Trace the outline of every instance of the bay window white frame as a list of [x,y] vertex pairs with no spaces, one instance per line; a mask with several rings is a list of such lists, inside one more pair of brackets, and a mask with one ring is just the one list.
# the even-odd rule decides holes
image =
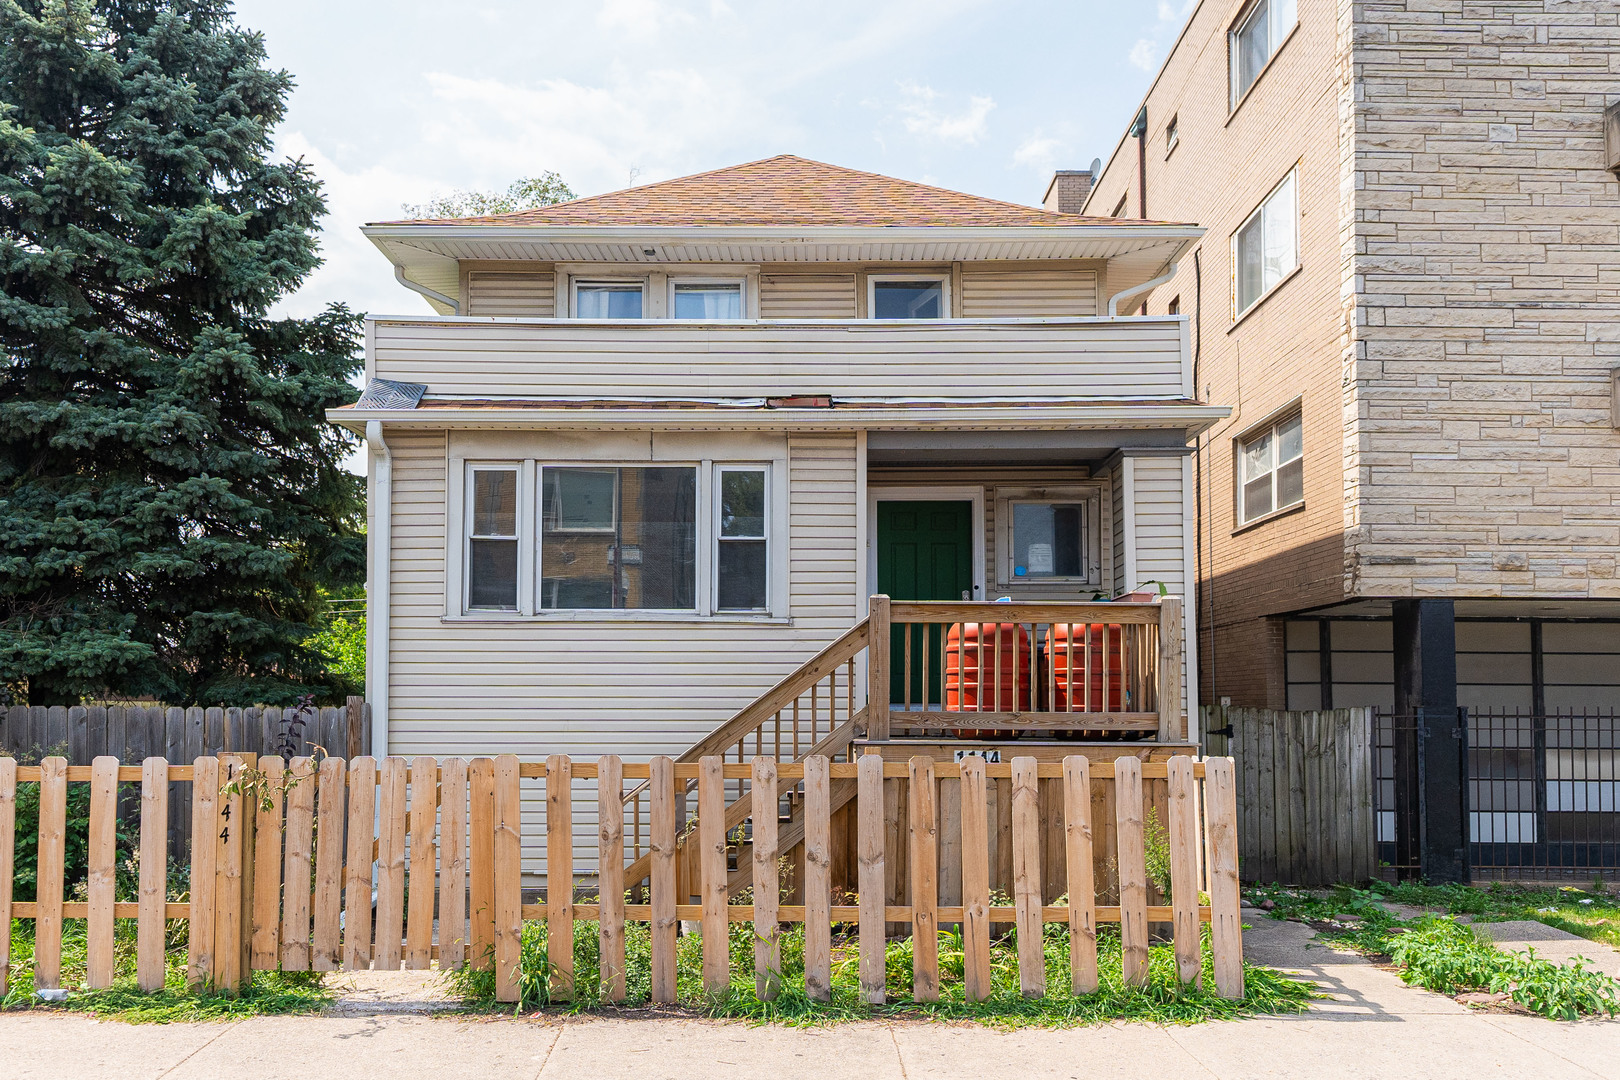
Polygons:
[[[637,458],[566,455],[495,457],[484,453],[464,455],[451,448],[445,524],[447,536],[459,538],[446,547],[445,622],[472,621],[579,622],[715,622],[786,623],[790,621],[787,461],[785,443],[780,454],[771,448],[765,456]],[[542,470],[549,467],[600,470],[631,468],[694,468],[697,474],[695,605],[693,609],[540,609]],[[729,469],[764,471],[766,483],[767,609],[717,611],[717,581],[720,471]],[[518,473],[518,609],[473,608],[469,605],[472,473],[481,469],[504,469]]]
[[[733,614],[768,612],[773,608],[773,574],[771,570],[776,553],[772,527],[774,515],[772,511],[773,496],[772,471],[769,463],[726,462],[713,464],[711,490],[714,496],[709,500],[711,508],[710,610],[717,613]],[[719,601],[719,584],[720,548],[727,539],[749,541],[764,541],[766,548],[766,590],[764,607],[755,609],[721,609]],[[724,474],[731,472],[758,472],[764,475],[762,535],[755,537],[723,537],[721,518],[723,506],[721,495]]]

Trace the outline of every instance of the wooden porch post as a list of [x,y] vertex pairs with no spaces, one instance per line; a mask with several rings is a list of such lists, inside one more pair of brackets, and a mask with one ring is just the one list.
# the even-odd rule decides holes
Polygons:
[[1158,666],[1158,738],[1160,742],[1168,742],[1180,737],[1183,636],[1180,598],[1168,596],[1160,598]]
[[868,740],[873,741],[887,741],[890,736],[889,708],[890,694],[890,598],[886,595],[878,594],[870,597],[868,663]]

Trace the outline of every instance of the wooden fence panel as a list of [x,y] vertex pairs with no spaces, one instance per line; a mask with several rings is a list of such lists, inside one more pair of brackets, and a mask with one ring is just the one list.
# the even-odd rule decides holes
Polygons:
[[35,985],[40,988],[57,988],[60,984],[63,892],[64,888],[67,776],[67,763],[63,757],[51,757],[42,761],[38,811],[39,823],[37,857],[36,904]]
[[383,759],[379,772],[377,867],[377,897],[375,907],[375,942],[373,960],[376,970],[398,970],[401,966],[405,892],[407,826],[407,765],[404,757],[390,756]]
[[0,757],[0,927],[5,929],[0,935],[0,999],[5,996],[9,988],[12,912],[15,856],[16,760],[10,757]]
[[[174,768],[158,758],[122,769],[106,754],[90,768],[55,761],[22,770],[0,758],[0,823],[6,823],[19,780],[41,785],[41,897],[12,913],[34,919],[40,986],[59,978],[63,918],[87,919],[88,982],[108,986],[113,973],[111,928],[116,917],[138,916],[138,983],[149,990],[162,986],[164,920],[189,917],[188,977],[194,984],[239,990],[259,964],[303,963],[286,946],[300,937],[310,946],[311,915],[289,930],[267,869],[294,867],[280,886],[290,907],[313,877],[313,955],[308,962],[335,967],[340,946],[347,967],[417,965],[438,911],[440,967],[457,966],[457,906],[464,915],[480,832],[488,842],[490,928],[498,998],[515,1002],[520,988],[521,942],[524,915],[548,920],[551,940],[571,958],[576,919],[599,919],[604,998],[623,995],[625,918],[652,923],[655,996],[669,1001],[676,994],[676,918],[701,918],[706,943],[703,978],[709,993],[730,989],[729,924],[753,922],[756,995],[765,1001],[782,992],[778,943],[783,924],[806,921],[806,993],[819,998],[830,994],[830,933],[835,924],[859,923],[859,993],[880,1002],[886,993],[886,928],[897,924],[912,936],[912,997],[922,1002],[944,996],[935,944],[940,920],[963,925],[963,991],[975,1001],[991,993],[990,920],[1017,925],[1020,988],[1030,996],[1047,993],[1043,937],[1048,924],[1065,924],[1071,943],[1070,989],[1085,994],[1097,985],[1096,923],[1120,921],[1122,974],[1131,985],[1146,981],[1148,920],[1173,923],[1177,977],[1191,983],[1202,969],[1201,922],[1211,920],[1216,991],[1243,994],[1238,873],[1237,774],[1230,759],[1147,762],[1131,754],[1108,764],[1071,755],[1060,764],[1019,757],[1009,764],[919,758],[887,763],[873,753],[852,762],[669,762],[625,766],[615,758],[576,763],[561,755],[526,765],[509,756],[488,760],[488,813],[477,810],[480,762],[388,759],[325,759],[292,788],[286,803],[291,834],[299,833],[297,802],[309,802],[310,841],[292,835],[282,851],[278,814],[252,804],[261,791],[236,783],[255,759],[248,751]],[[651,903],[624,903],[624,785],[625,773],[648,780],[651,797]],[[70,783],[88,783],[91,798],[89,902],[65,903],[51,845],[60,846]],[[190,779],[193,790],[192,901],[169,904],[163,894],[168,785]],[[597,783],[600,903],[573,903],[572,781],[577,776]],[[110,885],[120,783],[141,782],[141,891],[137,904],[115,904]],[[546,902],[522,905],[521,780],[544,779],[548,854]],[[700,905],[677,905],[675,811],[677,790],[696,782]],[[854,904],[833,894],[831,803],[853,795],[860,858]],[[1008,780],[1013,907],[991,907],[993,780]],[[1120,903],[1107,904],[1096,887],[1096,788],[1112,790]],[[949,778],[957,792],[961,904],[941,903],[941,784]],[[1171,874],[1166,906],[1154,902],[1146,881],[1144,821],[1155,803],[1169,826]],[[796,898],[784,904],[777,871],[785,847],[801,837],[806,852]],[[756,895],[750,907],[730,904],[727,864],[733,846],[750,871]],[[562,954],[547,948],[552,997],[562,1000],[576,988]],[[897,794],[905,807],[903,854],[890,850],[888,821]],[[777,834],[782,795],[804,807],[804,818]],[[904,903],[887,903],[894,860],[904,862]],[[1054,907],[1043,894],[1056,880],[1068,885],[1073,904]],[[732,827],[752,817],[750,840],[726,823],[728,789],[743,801],[729,807]],[[371,932],[372,862],[379,863],[375,944]],[[0,859],[14,850],[14,825],[0,831]],[[265,779],[273,780],[278,760],[265,758]],[[1325,778],[1337,756],[1323,752]],[[1060,857],[1061,876],[1043,865]]]
[[1119,897],[1122,949],[1122,978],[1127,986],[1146,986],[1148,974],[1147,888],[1141,764],[1135,757],[1120,757],[1114,762],[1117,824]]
[[286,765],[280,757],[261,757],[258,762],[264,788],[256,808],[255,843],[255,873],[251,949],[251,965],[256,970],[275,970],[280,966],[281,890],[284,851],[282,844],[284,797],[282,785]]
[[622,764],[620,758],[610,755],[599,759],[597,766],[599,861],[599,983],[602,999],[609,1002],[623,1002],[627,991],[625,925],[624,840],[624,812]]
[[780,924],[779,920],[780,884],[778,869],[778,818],[779,814],[777,761],[757,755],[752,762],[752,876],[753,880],[755,985],[756,995],[760,1000],[774,1000],[780,991]]
[[318,771],[318,806],[313,917],[314,923],[310,970],[319,971],[335,971],[341,966],[342,900],[344,865],[343,841],[346,821],[345,788],[346,763],[342,757],[327,757],[321,760]]
[[572,784],[571,760],[565,755],[553,755],[547,758],[545,781],[547,842],[546,881],[547,958],[550,970],[549,991],[552,1000],[572,1000],[574,996],[574,934]]
[[1318,712],[1206,707],[1203,711],[1205,729],[1233,729],[1229,739],[1211,738],[1212,747],[1231,750],[1237,761],[1238,845],[1244,853],[1240,870],[1244,880],[1312,886],[1362,882],[1375,875],[1377,866],[1373,794],[1374,779],[1372,709],[1343,709]]
[[366,755],[353,761],[350,768],[348,811],[349,815],[346,869],[347,874],[344,928],[344,967],[351,971],[369,969],[372,953],[372,921],[375,811],[378,773],[375,759]]
[[500,755],[494,761],[494,835],[495,980],[497,1001],[514,1002],[519,1001],[519,967],[521,955],[521,809],[518,759],[511,755]]
[[1064,757],[1065,832],[1069,903],[1069,919],[1071,966],[1071,992],[1078,995],[1095,992],[1098,985],[1097,941],[1095,911],[1095,883],[1089,759],[1078,754]]
[[650,811],[649,816],[650,888],[650,939],[651,995],[654,1003],[674,1003],[677,999],[676,829],[674,763],[668,756],[657,756],[649,764]]
[[865,754],[858,761],[859,863],[858,884],[859,926],[859,979],[863,1000],[873,1004],[882,1004],[886,997],[886,931],[884,903],[886,897],[883,762],[878,754]]
[[89,905],[86,930],[86,985],[92,989],[103,989],[112,986],[114,967],[114,921],[117,802],[118,787],[116,758],[103,755],[95,759],[92,768],[90,814],[88,829],[88,874],[87,893]]
[[195,988],[213,983],[215,979],[214,941],[216,858],[213,827],[217,819],[216,801],[219,789],[220,759],[200,757],[194,760],[191,798],[192,830],[190,889],[190,919],[188,931],[188,984]]
[[495,796],[494,762],[492,758],[480,757],[469,761],[470,814],[469,859],[469,932],[470,963],[475,970],[490,970],[493,964],[495,939],[494,875]]
[[404,967],[415,971],[431,967],[436,881],[436,864],[434,836],[438,805],[438,765],[432,756],[418,756],[412,759],[409,771],[410,783],[408,841],[409,849],[407,902],[409,906],[405,920],[406,947],[404,957]]
[[467,839],[468,817],[468,764],[464,758],[445,759],[440,768],[440,794],[439,952],[440,970],[457,970],[465,965],[467,945]]
[[316,784],[311,758],[295,757],[288,764],[289,782],[285,800],[285,845],[283,865],[283,910],[280,949],[282,970],[310,971],[311,954],[310,947],[313,833]]

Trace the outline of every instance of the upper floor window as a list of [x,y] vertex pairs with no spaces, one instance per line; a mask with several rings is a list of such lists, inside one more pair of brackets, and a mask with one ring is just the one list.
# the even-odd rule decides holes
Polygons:
[[575,315],[579,318],[620,319],[639,319],[643,317],[645,284],[637,281],[601,282],[575,282]]
[[1166,145],[1166,155],[1175,148],[1179,141],[1179,133],[1178,126],[1179,116],[1177,115],[1172,117],[1166,127],[1165,133]]
[[704,319],[737,320],[743,317],[743,299],[742,282],[680,282],[672,284],[672,314],[675,319]]
[[1269,425],[1243,439],[1240,444],[1241,522],[1246,523],[1303,502],[1302,420],[1298,413],[1289,418]]
[[925,277],[909,276],[873,276],[869,278],[869,309],[873,319],[936,319],[949,317],[947,278],[943,276]]
[[1125,212],[1128,199],[1128,191],[1121,195],[1119,201],[1114,207],[1110,216],[1116,218],[1123,216]]
[[1230,87],[1230,107],[1236,107],[1297,22],[1296,0],[1257,0],[1229,34]]
[[1296,171],[1290,171],[1232,236],[1232,250],[1234,282],[1234,318],[1242,314],[1298,267]]

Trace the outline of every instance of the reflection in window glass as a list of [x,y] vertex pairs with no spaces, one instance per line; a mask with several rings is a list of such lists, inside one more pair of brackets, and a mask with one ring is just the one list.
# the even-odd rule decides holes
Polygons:
[[515,610],[517,589],[517,473],[512,470],[477,469],[472,472],[468,577],[468,607],[480,609]]
[[592,469],[546,468],[542,470],[540,585],[542,609],[692,610],[695,606],[696,470],[690,467]]
[[764,610],[768,603],[768,544],[766,530],[766,475],[763,469],[725,469],[719,472],[719,517],[716,608],[723,611]]
[[873,317],[880,319],[934,319],[943,317],[943,284],[938,281],[878,281],[873,283]]
[[1086,573],[1083,548],[1083,504],[1076,503],[1018,502],[1012,504],[1013,559],[1012,576],[1018,579],[1083,577]]
[[679,284],[674,285],[674,319],[720,319],[733,320],[742,318],[741,283],[695,284]]
[[1230,49],[1231,77],[1231,103],[1234,107],[1252,85],[1297,21],[1296,0],[1259,0],[1231,36]]
[[576,286],[576,316],[580,318],[623,319],[640,319],[643,314],[643,288],[640,283],[622,282],[618,283],[582,283]]
[[1258,210],[1247,220],[1234,237],[1236,272],[1236,313],[1241,314],[1298,266],[1295,174],[1291,172],[1273,191]]
[[1248,521],[1303,502],[1302,421],[1297,415],[1249,439],[1241,447],[1242,520]]

